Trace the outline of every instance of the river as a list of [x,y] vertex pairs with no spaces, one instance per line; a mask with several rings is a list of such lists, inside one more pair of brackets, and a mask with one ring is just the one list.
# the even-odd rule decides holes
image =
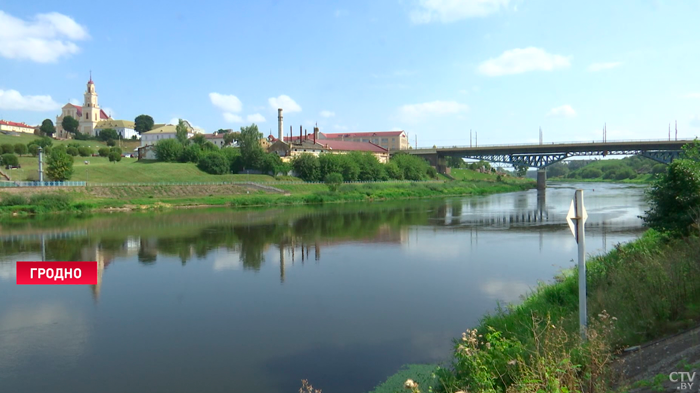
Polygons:
[[[642,234],[640,216],[646,208],[642,186],[586,183],[582,184],[550,184],[544,199],[533,191],[463,198],[257,210],[214,209],[12,221],[0,224],[0,388],[7,392],[154,392],[297,392],[304,378],[325,392],[367,392],[405,364],[449,361],[452,340],[501,301],[514,302],[542,281],[549,281],[561,270],[573,266],[578,248],[564,219],[576,187],[584,188],[587,211],[587,252],[596,255]],[[98,260],[100,278],[97,286],[16,286],[15,261]]]

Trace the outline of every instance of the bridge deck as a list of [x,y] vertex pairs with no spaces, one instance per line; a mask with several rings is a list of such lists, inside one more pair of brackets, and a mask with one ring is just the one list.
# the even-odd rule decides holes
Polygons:
[[418,155],[428,155],[437,154],[442,156],[453,155],[483,155],[506,154],[548,154],[578,152],[603,152],[607,151],[611,152],[636,151],[655,151],[660,150],[664,151],[679,150],[686,144],[694,142],[692,140],[666,140],[662,141],[633,141],[599,142],[561,143],[518,145],[500,145],[469,147],[460,146],[429,148],[423,148],[408,150],[407,153]]

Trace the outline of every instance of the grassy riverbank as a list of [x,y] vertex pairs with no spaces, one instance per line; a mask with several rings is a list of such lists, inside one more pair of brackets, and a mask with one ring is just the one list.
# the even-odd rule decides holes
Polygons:
[[590,182],[593,183],[597,182],[600,183],[617,183],[640,184],[650,184],[656,179],[656,175],[652,174],[642,174],[633,179],[616,180],[612,179],[605,179],[601,177],[589,179],[577,178],[555,177],[549,178],[546,180],[555,182],[576,183]]
[[[697,256],[700,252],[700,238],[673,239],[649,229],[639,240],[617,247],[608,254],[590,259],[587,266],[589,327],[587,343],[581,343],[578,327],[578,274],[576,268],[556,278],[555,282],[541,285],[518,305],[507,305],[484,317],[479,325],[456,340],[452,365],[435,370],[435,377],[426,377],[425,367],[421,369],[421,376],[412,376],[404,370],[401,376],[423,381],[421,391],[428,391],[428,386],[439,392],[473,391],[492,392],[580,391],[593,392],[608,392],[613,384],[624,387],[613,367],[616,350],[633,346],[695,326],[700,320],[700,283],[697,279],[700,269]],[[394,379],[380,386],[376,392],[398,391],[401,381]]]
[[34,190],[34,194],[29,195],[26,189],[8,189],[0,201],[0,215],[30,215],[57,212],[77,212],[111,210],[134,210],[212,206],[246,207],[253,206],[274,206],[376,201],[421,198],[473,195],[517,191],[531,188],[534,183],[525,181],[510,182],[484,181],[466,182],[386,182],[351,184],[343,184],[338,191],[330,192],[325,184],[273,184],[183,185],[122,186],[75,188],[68,190],[53,189],[51,194],[45,194],[43,190]]

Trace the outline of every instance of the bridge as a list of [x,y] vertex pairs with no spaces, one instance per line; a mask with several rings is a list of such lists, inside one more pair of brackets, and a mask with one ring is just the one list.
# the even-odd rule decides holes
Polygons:
[[412,149],[404,152],[422,157],[428,161],[441,173],[447,173],[445,158],[450,157],[465,159],[470,159],[509,164],[518,167],[533,167],[538,169],[537,180],[537,189],[544,189],[546,185],[546,167],[571,157],[584,156],[633,155],[640,155],[662,163],[667,164],[679,157],[683,145],[694,142],[693,140],[649,140],[645,141],[572,142],[563,143],[557,142],[546,144],[525,144],[495,145],[467,147],[455,146],[424,148]]

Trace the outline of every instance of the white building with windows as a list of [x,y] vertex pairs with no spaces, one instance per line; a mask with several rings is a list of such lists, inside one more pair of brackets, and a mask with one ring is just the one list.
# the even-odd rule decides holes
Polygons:
[[[158,143],[158,141],[166,139],[176,139],[176,129],[177,125],[167,124],[156,124],[152,130],[145,132],[141,134],[141,146],[152,145]],[[203,130],[194,128],[187,120],[183,120],[188,131],[187,137],[188,139],[199,133],[203,133]]]
[[113,120],[103,120],[97,123],[95,127],[95,134],[98,135],[101,130],[106,129],[115,129],[122,139],[131,139],[135,136],[137,140],[139,135],[135,130],[135,124],[133,121],[119,120]]

